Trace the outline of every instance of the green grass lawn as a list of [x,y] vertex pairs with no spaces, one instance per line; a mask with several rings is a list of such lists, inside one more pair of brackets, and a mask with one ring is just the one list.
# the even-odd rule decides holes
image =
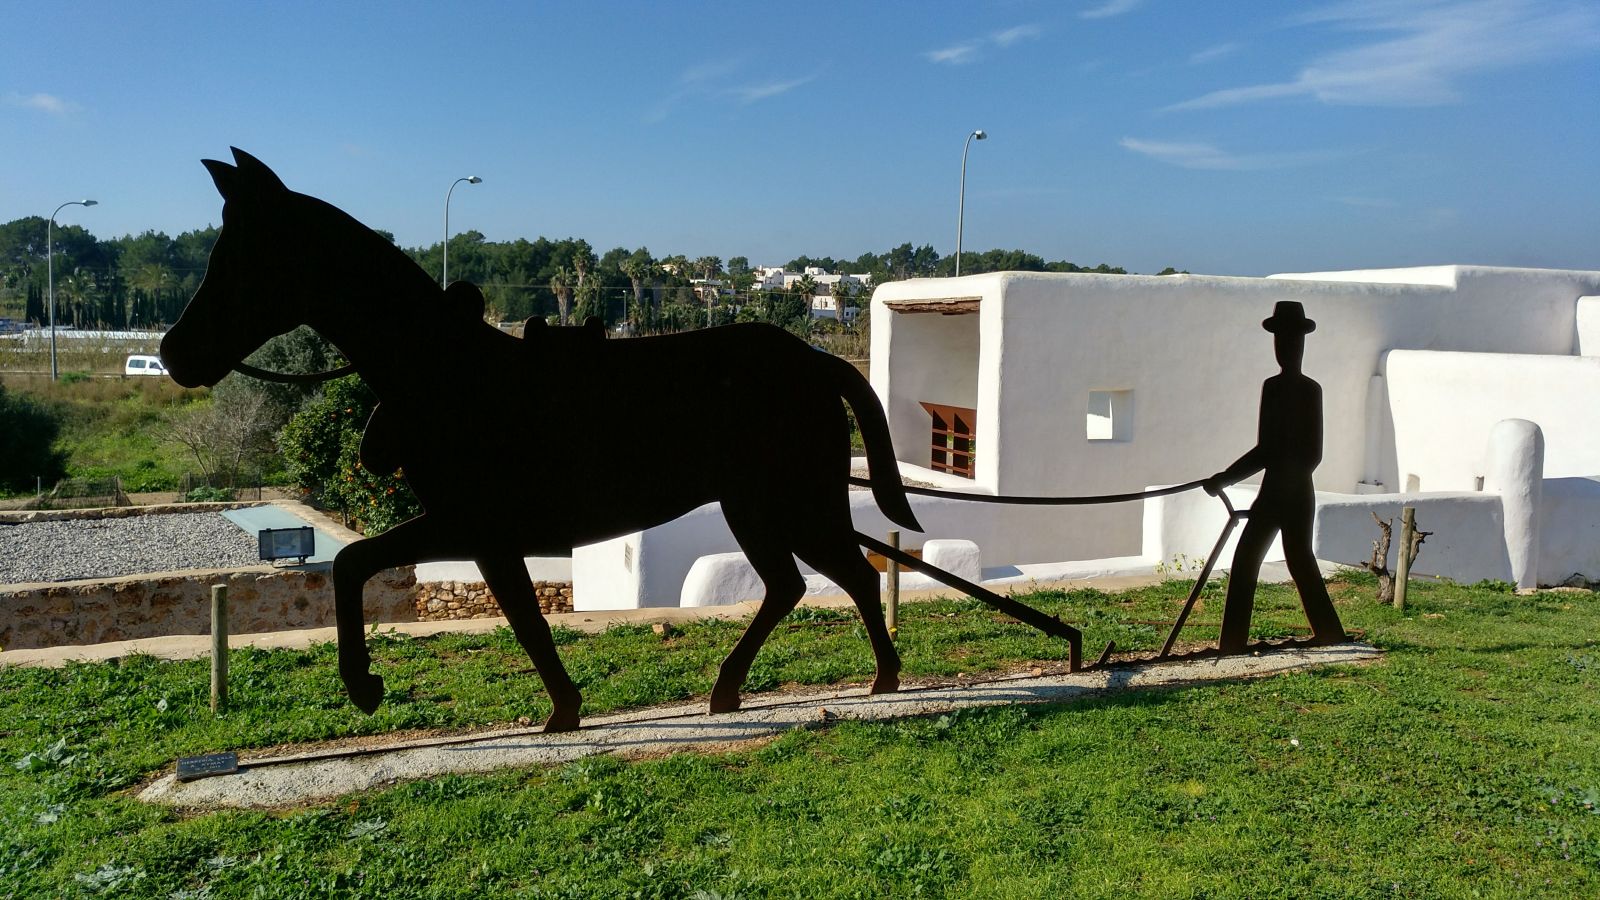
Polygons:
[[[429,780],[292,811],[183,814],[133,801],[125,789],[186,754],[412,729],[455,729],[501,724],[547,711],[537,678],[509,635],[371,639],[390,692],[378,715],[364,718],[341,698],[332,649],[234,653],[231,711],[215,718],[206,710],[207,664],[136,659],[56,670],[0,670],[0,897],[1007,897],[1600,896],[1600,602],[1587,592],[1516,596],[1502,589],[1415,584],[1407,616],[1373,603],[1371,579],[1352,575],[1330,585],[1345,621],[1388,652],[1383,661],[1253,681],[1122,695],[1058,706],[1000,708],[886,724],[844,723],[735,754],[632,761],[596,758],[554,769]],[[617,628],[597,636],[559,633],[568,666],[586,693],[585,714],[703,696],[740,625],[710,620],[663,639],[644,628]],[[904,608],[901,645],[910,678],[1062,664],[1066,647],[968,601],[939,601]],[[866,640],[850,614],[802,609],[759,656],[750,689],[866,680],[872,671]],[[1085,626],[1090,656],[1111,637],[1123,648],[1158,645],[1159,629],[1129,621],[1172,617],[1188,586],[1178,582],[1126,594],[1039,592],[1027,601]],[[1300,621],[1292,591],[1268,586],[1259,596],[1258,635],[1284,634]]]

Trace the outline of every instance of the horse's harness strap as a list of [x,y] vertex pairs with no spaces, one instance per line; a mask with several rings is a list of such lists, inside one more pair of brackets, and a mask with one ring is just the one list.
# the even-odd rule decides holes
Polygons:
[[356,368],[352,365],[346,365],[326,372],[305,374],[272,372],[240,362],[233,366],[233,370],[250,377],[271,382],[289,384],[311,384],[324,382],[354,373]]

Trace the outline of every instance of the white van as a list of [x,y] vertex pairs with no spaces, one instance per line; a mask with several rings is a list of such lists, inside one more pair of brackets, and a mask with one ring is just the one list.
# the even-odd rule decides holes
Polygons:
[[126,360],[123,375],[128,376],[166,376],[167,372],[158,356],[150,355],[129,355]]

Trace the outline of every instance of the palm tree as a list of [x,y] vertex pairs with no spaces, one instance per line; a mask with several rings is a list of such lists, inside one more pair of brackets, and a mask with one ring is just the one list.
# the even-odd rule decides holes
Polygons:
[[574,318],[581,323],[586,322],[589,317],[599,317],[603,323],[607,320],[603,290],[599,278],[592,278],[579,284],[575,290],[575,307]]
[[70,274],[57,280],[55,288],[57,311],[57,320],[70,317],[75,328],[84,328],[88,315],[93,309],[97,287],[93,273],[81,268],[75,268]]
[[641,308],[644,304],[643,291],[645,281],[650,278],[656,263],[645,248],[640,248],[622,261],[621,270],[630,279],[634,303],[632,317],[624,316],[637,330],[649,316],[643,314]]
[[571,261],[576,274],[576,285],[581,287],[584,283],[589,272],[594,266],[596,259],[591,247],[585,240],[580,239],[574,242],[574,250]]
[[568,324],[570,307],[573,291],[573,279],[572,272],[563,265],[552,276],[549,282],[549,287],[555,295],[558,307],[559,323],[564,326]]
[[138,266],[128,278],[128,285],[147,301],[141,305],[137,296],[134,302],[131,325],[137,324],[141,306],[147,306],[146,317],[153,322],[156,305],[155,297],[172,283],[173,277],[171,270],[162,263],[150,262]]
[[685,256],[681,254],[676,254],[662,259],[660,262],[662,267],[678,277],[686,277],[690,270],[690,266],[689,262]]
[[812,299],[819,289],[819,285],[811,275],[807,274],[796,280],[791,287],[792,292],[800,295],[809,309]]
[[715,256],[704,256],[697,259],[694,264],[695,268],[702,273],[702,278],[708,281],[722,272],[722,262],[720,258]]

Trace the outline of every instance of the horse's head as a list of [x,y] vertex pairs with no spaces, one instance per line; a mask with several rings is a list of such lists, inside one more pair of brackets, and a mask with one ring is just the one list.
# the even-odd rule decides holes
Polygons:
[[[223,225],[210,257],[204,279],[181,316],[161,342],[161,356],[172,378],[184,386],[215,385],[231,368],[272,337],[308,322],[305,285],[317,275],[294,267],[297,262],[315,255],[296,252],[305,245],[317,245],[324,229],[315,227],[307,205],[320,202],[288,190],[267,165],[234,147],[235,166],[215,160],[203,160],[224,200]],[[317,253],[331,253],[333,248],[323,245]]]

